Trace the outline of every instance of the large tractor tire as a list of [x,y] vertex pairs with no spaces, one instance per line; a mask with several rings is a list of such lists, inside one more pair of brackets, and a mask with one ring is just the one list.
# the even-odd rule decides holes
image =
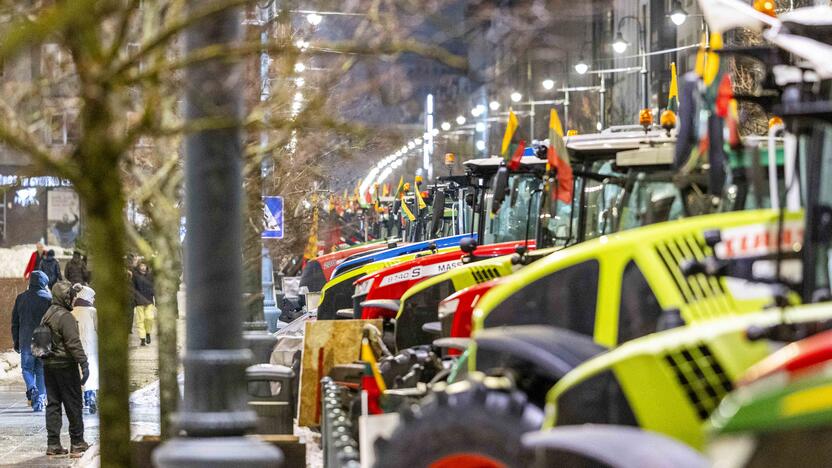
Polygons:
[[407,407],[401,411],[401,420],[398,427],[389,439],[376,440],[376,468],[472,468],[525,467],[530,465],[533,453],[523,448],[521,439],[524,433],[539,430],[543,419],[542,410],[528,403],[523,392],[514,390],[490,389],[482,383],[469,380],[450,385],[426,397],[421,404]]

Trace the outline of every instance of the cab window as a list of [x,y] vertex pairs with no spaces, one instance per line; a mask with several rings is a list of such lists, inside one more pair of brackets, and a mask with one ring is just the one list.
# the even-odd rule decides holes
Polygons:
[[622,278],[621,291],[618,319],[618,344],[656,331],[658,322],[663,310],[642,272],[632,259],[625,268]]
[[552,273],[527,285],[509,297],[490,312],[486,320],[486,326],[540,324],[567,329],[590,336],[594,334],[599,272],[599,261],[589,260]]
[[484,238],[484,244],[488,244],[525,239],[528,232],[529,239],[534,239],[536,235],[536,223],[530,223],[529,215],[534,216],[538,211],[541,180],[533,174],[516,174],[510,176],[506,197],[496,214],[492,218],[490,214],[493,201],[493,193],[489,192],[486,198],[486,228]]
[[[590,239],[614,232],[614,209],[618,198],[622,192],[622,187],[607,180],[603,181],[588,179],[584,189],[586,210],[585,223],[585,239]],[[591,173],[612,176],[622,176],[613,170],[613,161],[595,161],[591,167]]]

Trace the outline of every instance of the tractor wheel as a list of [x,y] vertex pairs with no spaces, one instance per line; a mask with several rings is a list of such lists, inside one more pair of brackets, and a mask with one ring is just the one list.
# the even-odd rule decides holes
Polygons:
[[390,438],[376,440],[375,468],[411,467],[416,468],[487,468],[520,467],[529,466],[531,454],[522,448],[521,438],[523,434],[540,428],[543,418],[542,410],[528,403],[522,391],[489,389],[481,383],[469,381],[451,385],[428,396],[420,404],[402,409],[400,424]]

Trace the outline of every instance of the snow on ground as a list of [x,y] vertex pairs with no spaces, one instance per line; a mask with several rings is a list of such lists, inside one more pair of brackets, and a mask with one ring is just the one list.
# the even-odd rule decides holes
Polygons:
[[[24,244],[6,248],[0,248],[0,278],[17,278],[22,277],[31,255],[36,249],[34,244]],[[47,246],[46,249],[54,249],[57,257],[64,257],[71,254],[71,249],[65,249],[61,247],[51,246]]]

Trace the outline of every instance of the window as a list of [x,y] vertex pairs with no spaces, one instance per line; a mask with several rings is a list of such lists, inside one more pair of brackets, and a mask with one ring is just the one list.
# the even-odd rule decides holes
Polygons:
[[58,111],[49,116],[48,134],[47,139],[51,145],[66,145],[72,143],[76,143],[79,139],[80,127],[77,114],[72,112],[62,112]]
[[625,268],[622,279],[618,321],[618,344],[656,331],[658,321],[662,313],[662,309],[646,279],[634,261],[630,261]]
[[523,287],[492,310],[486,320],[486,326],[540,324],[563,328],[590,336],[594,334],[599,271],[599,261],[589,260],[554,272]]
[[[483,244],[488,244],[525,239],[527,232],[530,239],[534,239],[536,234],[536,223],[530,223],[529,214],[535,215],[538,211],[538,206],[540,198],[540,181],[537,176],[530,174],[510,175],[505,200],[495,216],[486,218],[486,227]],[[490,213],[493,199],[493,192],[488,192],[486,205],[487,213]]]

